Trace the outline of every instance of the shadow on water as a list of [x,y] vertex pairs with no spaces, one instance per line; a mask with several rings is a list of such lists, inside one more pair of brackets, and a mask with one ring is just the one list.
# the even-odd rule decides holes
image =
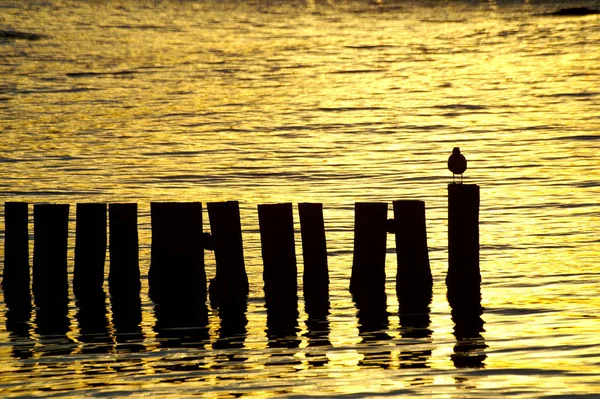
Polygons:
[[451,359],[457,368],[481,368],[485,367],[485,360],[487,357],[484,350],[488,347],[481,333],[485,331],[482,316],[484,308],[481,305],[481,295],[479,283],[462,286],[462,290],[448,289],[448,300],[451,307],[451,313],[452,319],[455,324],[454,330],[454,334],[456,341]]
[[401,350],[400,355],[400,368],[429,368],[428,361],[432,354],[430,347],[432,343],[432,331],[430,328],[430,314],[431,292],[428,295],[424,295],[420,298],[405,298],[399,297],[399,311],[400,333],[402,340],[406,342],[406,347],[413,348],[417,345],[425,346],[426,348],[416,350],[410,349]]
[[389,315],[387,311],[387,298],[385,292],[380,293],[373,293],[368,296],[363,294],[359,295],[353,295],[353,299],[357,308],[357,312],[359,335],[362,338],[359,351],[363,356],[363,360],[359,361],[359,365],[365,367],[379,367],[385,369],[389,368],[391,363],[391,350],[382,351],[381,349],[385,344],[384,342],[392,339],[387,332],[389,325]]

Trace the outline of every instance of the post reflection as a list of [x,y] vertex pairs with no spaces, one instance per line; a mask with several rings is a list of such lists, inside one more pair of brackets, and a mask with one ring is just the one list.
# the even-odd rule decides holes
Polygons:
[[39,336],[39,350],[36,345],[36,351],[41,353],[44,356],[53,356],[68,355],[72,353],[76,346],[73,340],[66,335],[70,330],[70,320],[68,316],[68,307],[61,307],[37,308],[35,319],[35,331]]
[[185,308],[155,304],[155,313],[156,323],[154,328],[161,347],[167,348],[174,347],[187,347],[202,348],[209,342],[208,323],[208,311],[206,305],[202,303],[195,306],[191,305]]
[[220,326],[218,332],[218,339],[212,344],[213,349],[224,350],[222,354],[217,354],[217,364],[213,367],[217,368],[226,367],[225,365],[221,366],[220,362],[242,362],[248,359],[242,355],[247,333],[247,326],[248,322],[247,315],[247,301],[240,302],[235,306],[221,306],[217,309],[221,320]]
[[309,366],[314,367],[320,367],[326,365],[329,361],[326,355],[326,349],[332,346],[329,339],[330,329],[330,324],[328,318],[328,314],[313,314],[309,313],[305,323],[308,331],[307,331],[306,336],[308,340],[308,351],[306,352],[306,356]]
[[[426,300],[418,302],[404,301],[400,302],[399,309],[400,334],[403,341],[407,341],[400,353],[400,368],[429,368],[428,362],[432,354],[431,346],[432,342],[432,331],[430,328],[430,308],[431,296]],[[419,347],[422,349],[413,349]]]
[[456,341],[451,359],[457,368],[481,368],[485,367],[485,360],[488,356],[484,353],[487,346],[484,338],[481,334],[484,330],[484,322],[482,318],[483,308],[481,305],[481,300],[480,285],[475,286],[465,286],[461,291],[448,289],[448,298],[451,308],[451,313],[452,319],[455,324],[454,330],[454,334]]
[[107,315],[106,300],[105,295],[90,299],[77,301],[78,308],[76,317],[79,327],[79,341],[83,344],[82,353],[109,353],[115,345],[109,331],[109,324]]
[[112,314],[112,320],[117,348],[118,352],[141,352],[145,350],[144,340],[144,336],[141,325],[142,320],[141,301],[138,291],[128,295],[123,295],[111,294],[110,299]]
[[386,346],[385,341],[389,341],[391,338],[387,332],[389,325],[389,319],[387,309],[387,299],[385,293],[381,293],[367,297],[361,296],[359,301],[357,296],[352,296],[357,308],[357,312],[359,335],[362,339],[358,351],[363,355],[363,359],[359,361],[359,366],[370,367],[379,367],[385,369],[389,368],[391,363],[391,350],[381,350],[380,348]]
[[[277,302],[272,299],[266,301],[267,316],[266,325],[267,344],[268,348],[276,350],[269,351],[269,359],[265,364],[271,366],[285,367],[287,371],[292,372],[296,371],[296,366],[301,364],[301,360],[294,356],[296,353],[295,349],[299,347],[301,341],[298,336],[299,331],[298,318],[297,300],[288,300]],[[280,351],[276,349],[291,349]]]
[[6,313],[6,329],[9,333],[9,339],[12,345],[12,356],[17,359],[24,360],[31,358],[34,352],[35,342],[31,337],[31,328],[30,323],[31,311],[29,310],[18,311],[8,310]]

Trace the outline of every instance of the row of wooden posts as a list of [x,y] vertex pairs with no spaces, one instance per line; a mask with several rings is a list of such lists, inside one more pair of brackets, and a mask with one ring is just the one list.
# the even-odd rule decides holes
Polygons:
[[[215,250],[216,274],[208,289],[211,302],[223,309],[234,309],[245,306],[249,289],[244,260],[241,224],[238,201],[207,203],[211,233],[202,232],[202,203],[154,202],[150,204],[152,237],[149,276],[149,297],[162,309],[190,309],[205,302],[208,295],[203,250]],[[400,200],[393,202],[393,220],[387,217],[387,203],[355,203],[354,250],[350,290],[358,307],[366,308],[385,299],[385,261],[387,232],[395,234],[397,257],[396,288],[400,304],[409,311],[427,306],[431,299],[432,281],[427,244],[424,201]],[[34,236],[32,278],[29,265],[28,204],[23,202],[5,202],[5,250],[3,284],[5,303],[10,310],[31,308],[31,293],[38,309],[65,309],[68,305],[67,250],[69,204],[35,204],[33,208]],[[73,279],[73,289],[76,300],[82,304],[103,299],[107,243],[110,256],[108,286],[111,298],[128,298],[139,294],[141,288],[138,250],[137,203],[81,203],[76,205],[76,230]],[[289,304],[297,303],[297,276],[292,203],[258,205],[265,299],[267,308],[275,313],[284,312]],[[475,185],[449,184],[448,191],[449,268],[447,278],[449,300],[470,301],[477,298],[465,296],[464,292],[479,292],[479,187]],[[308,315],[326,313],[329,308],[329,282],[326,239],[322,203],[299,203],[298,208],[301,228],[304,300]]]

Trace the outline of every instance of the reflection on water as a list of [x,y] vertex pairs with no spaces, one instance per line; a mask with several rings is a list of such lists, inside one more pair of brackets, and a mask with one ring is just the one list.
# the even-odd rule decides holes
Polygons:
[[[599,7],[594,0],[505,2],[375,1],[140,1],[4,0],[0,6],[0,32],[15,31],[25,34],[0,36],[0,176],[2,201],[71,204],[66,271],[70,290],[56,290],[67,309],[36,309],[21,315],[0,304],[0,389],[5,396],[239,396],[272,397],[279,393],[288,396],[525,397],[594,396],[598,391],[600,279],[597,228],[600,224],[598,151],[600,70],[597,63],[598,16],[567,17],[542,15],[567,6]],[[148,297],[152,234],[149,203],[159,201],[200,201],[204,204],[238,200],[249,292],[240,311],[225,314],[221,308],[167,309],[157,307]],[[427,208],[427,235],[433,290],[414,306],[399,295],[392,277],[385,281],[386,300],[370,309],[354,301],[348,290],[353,252],[353,205],[358,202],[390,203],[398,199],[424,200]],[[324,202],[330,309],[316,315],[303,297],[305,264],[298,255],[296,300],[278,313],[265,299],[257,204],[292,203],[296,255],[302,253],[296,203]],[[458,145],[470,161],[464,182],[481,185],[481,288],[466,307],[446,296],[447,250],[447,156]],[[79,202],[129,203],[138,206],[111,210],[124,218],[109,229],[111,278],[104,278],[105,303],[79,304],[71,291],[74,274],[74,205]],[[396,274],[394,242],[386,240],[385,276]],[[216,277],[216,254],[205,252],[207,280]],[[114,286],[120,271],[129,279],[121,287]],[[0,246],[0,258],[11,251]]]

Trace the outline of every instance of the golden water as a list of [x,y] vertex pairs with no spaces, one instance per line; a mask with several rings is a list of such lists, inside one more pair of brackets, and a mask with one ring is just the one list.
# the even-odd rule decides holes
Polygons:
[[[570,6],[600,7],[599,2],[510,2],[224,1],[0,1],[0,29],[46,34],[40,41],[0,39],[0,198],[5,201],[76,203],[94,201],[139,203],[144,337],[129,346],[116,343],[109,313],[104,340],[99,343],[80,333],[73,300],[70,312],[71,329],[66,336],[46,337],[37,333],[34,317],[21,334],[6,330],[4,304],[0,305],[0,396],[203,396],[334,396],[519,397],[600,396],[600,239],[600,50],[600,16],[550,17],[537,15]],[[216,349],[219,317],[211,313],[208,340],[186,347],[170,347],[155,336],[153,305],[148,299],[146,274],[149,266],[149,202],[240,200],[246,261],[251,287],[243,348]],[[353,203],[360,201],[390,201],[411,198],[426,200],[428,238],[434,287],[428,336],[404,338],[396,315],[394,242],[389,238],[387,260],[389,325],[386,339],[364,342],[359,335],[356,310],[348,291],[352,253]],[[267,343],[256,205],[279,202],[323,202],[328,245],[332,305],[327,346],[311,346],[301,300],[297,348],[270,348]],[[486,345],[480,368],[457,368],[452,360],[456,345],[444,281],[447,268],[446,186],[452,180],[445,163],[453,147],[460,146],[470,162],[464,181],[481,185],[481,265],[485,331],[477,341]],[[214,258],[207,252],[207,273],[214,276]],[[300,276],[302,272],[299,230],[296,237]],[[71,223],[71,257],[75,225]],[[313,354],[325,362],[315,366]]]

